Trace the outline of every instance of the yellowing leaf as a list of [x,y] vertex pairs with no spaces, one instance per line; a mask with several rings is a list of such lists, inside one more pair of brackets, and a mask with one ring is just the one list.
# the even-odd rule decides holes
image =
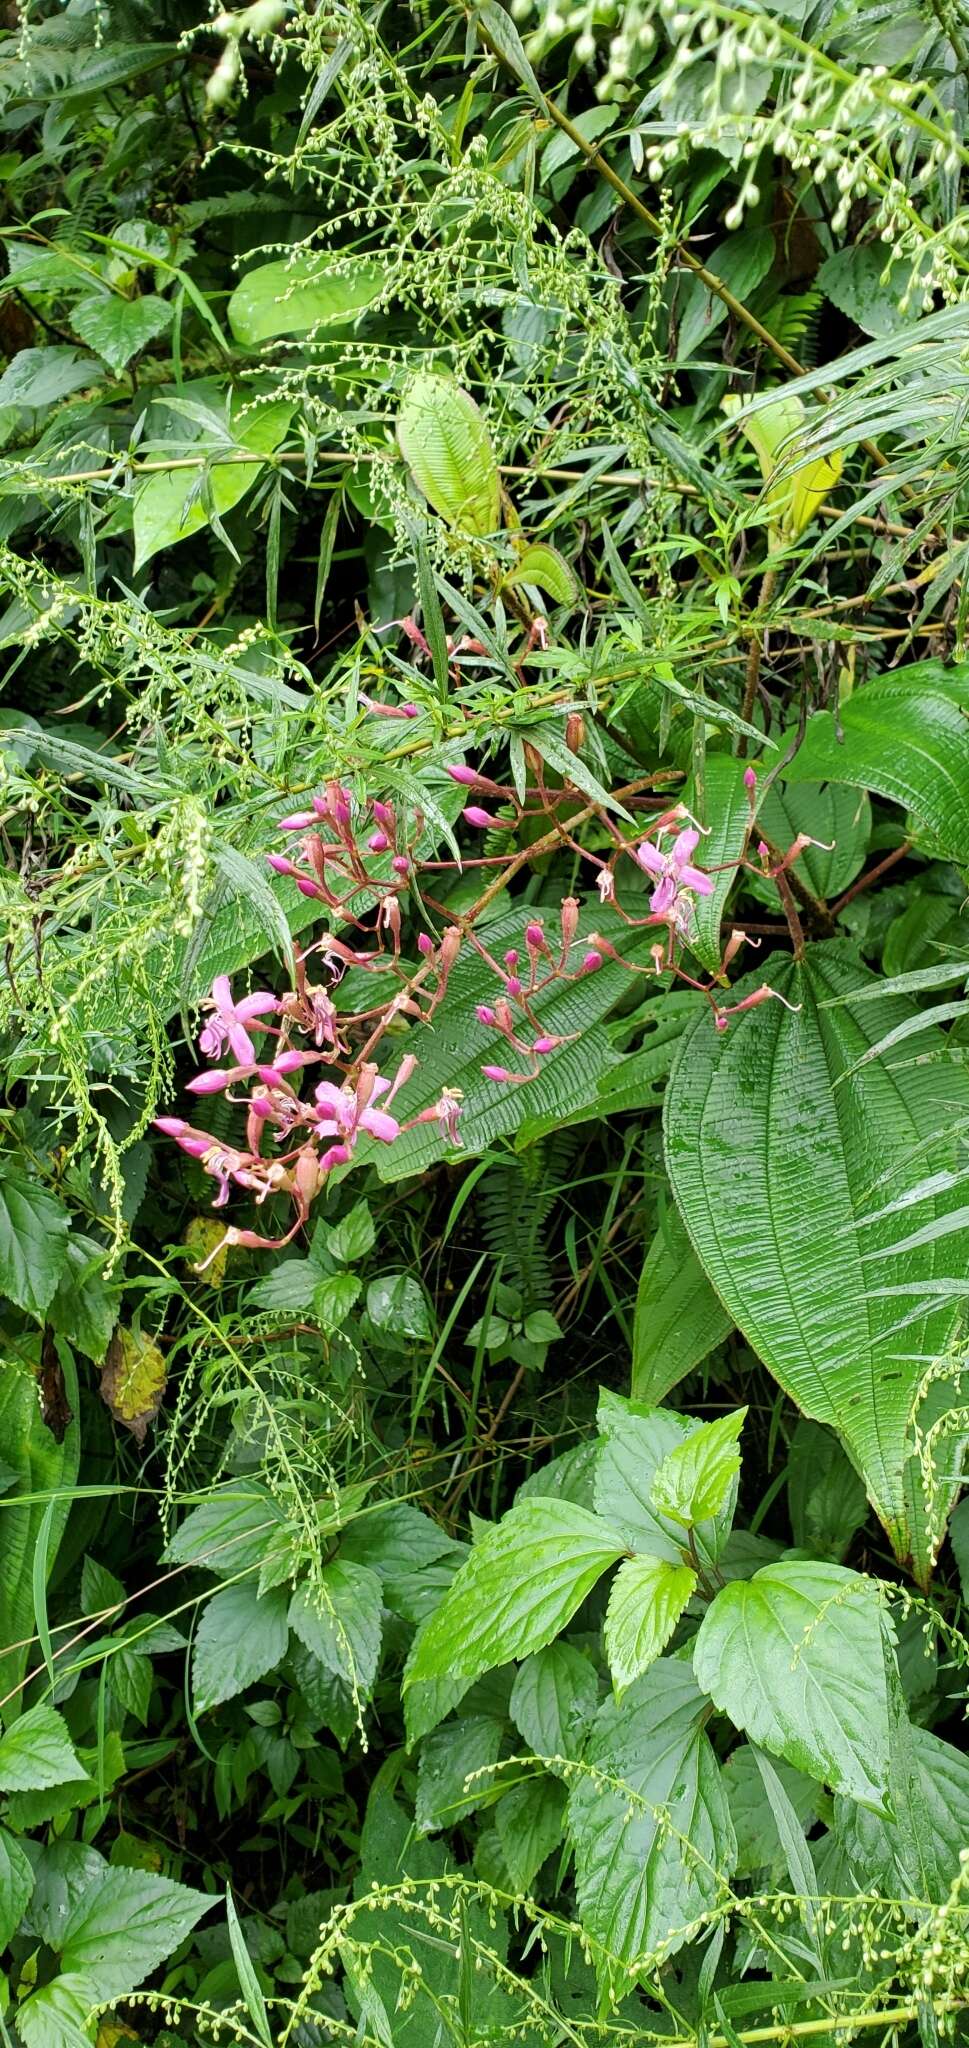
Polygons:
[[[184,1241],[189,1265],[197,1272],[207,1260],[203,1277],[213,1288],[221,1285],[225,1271],[229,1247],[225,1243],[225,1227],[211,1218],[197,1215],[191,1219],[186,1230]],[[216,1246],[221,1244],[221,1249],[212,1256]]]
[[139,1444],[144,1442],[148,1425],[157,1413],[166,1384],[166,1370],[164,1358],[158,1347],[142,1333],[120,1326],[109,1345],[100,1381],[101,1395],[116,1420],[132,1432]]
[[468,534],[483,535],[497,531],[500,519],[500,488],[498,467],[485,422],[473,398],[448,376],[421,370],[411,379],[405,391],[397,425],[399,447],[421,492],[449,524]]
[[778,539],[795,539],[820,509],[841,475],[843,460],[841,451],[798,462],[798,452],[807,445],[807,417],[801,400],[795,395],[780,396],[755,411],[743,412],[741,398],[733,394],[723,400],[723,410],[736,421],[756,452],[765,484],[765,500],[771,512],[771,528]]

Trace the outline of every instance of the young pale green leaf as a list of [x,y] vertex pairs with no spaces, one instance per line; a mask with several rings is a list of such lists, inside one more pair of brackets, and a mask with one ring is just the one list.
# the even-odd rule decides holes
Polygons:
[[[594,1480],[596,1509],[626,1538],[630,1548],[678,1564],[683,1561],[685,1537],[683,1526],[660,1511],[652,1497],[653,1479],[667,1457],[701,1427],[690,1418],[666,1409],[648,1407],[603,1390],[599,1400],[598,1420],[603,1439],[597,1454]],[[729,1510],[696,1527],[694,1540],[701,1563],[715,1563],[728,1537],[734,1499],[728,1502]]]
[[604,1571],[621,1556],[624,1545],[606,1522],[571,1503],[537,1496],[515,1505],[499,1524],[478,1539],[431,1620],[418,1639],[405,1676],[405,1686],[427,1678],[476,1676],[490,1667],[525,1657],[549,1643],[565,1626]]
[[473,399],[449,376],[421,369],[406,386],[397,423],[397,437],[401,452],[420,490],[447,523],[469,534],[484,535],[496,532],[500,522],[500,486],[498,469],[485,421]]
[[728,1335],[733,1323],[708,1281],[677,1210],[670,1204],[650,1243],[639,1279],[633,1328],[631,1393],[635,1401],[646,1404],[661,1403],[667,1394]]
[[19,1840],[5,1828],[0,1828],[0,1947],[6,1949],[24,1914],[34,1887],[34,1869]]
[[501,1798],[496,1811],[496,1828],[503,1856],[514,1886],[520,1892],[527,1893],[546,1858],[561,1844],[564,1831],[566,1792],[561,1783],[546,1773],[539,1773],[511,1786]]
[[820,509],[832,488],[837,484],[842,468],[842,455],[838,449],[817,457],[808,455],[808,423],[803,402],[797,394],[780,392],[769,402],[762,399],[756,409],[743,410],[742,400],[734,395],[723,401],[723,406],[752,443],[761,468],[772,526],[780,539],[795,539]]
[[204,1605],[193,1644],[192,1679],[196,1712],[201,1712],[232,1698],[276,1667],[286,1653],[288,1636],[286,1591],[277,1587],[260,1597],[252,1580],[242,1580],[215,1593]]
[[545,543],[533,542],[525,548],[509,574],[504,578],[504,586],[532,585],[552,598],[557,604],[569,604],[575,599],[577,585],[570,567],[558,550]]
[[969,664],[926,661],[879,676],[857,691],[840,708],[837,718],[830,712],[816,712],[809,720],[802,745],[784,773],[787,783],[831,782],[877,792],[908,809],[942,855],[963,866],[969,863],[969,786],[965,772],[966,713],[969,708]]
[[369,258],[323,251],[297,252],[292,258],[261,265],[249,272],[232,293],[227,308],[227,320],[234,339],[245,347],[256,347],[281,335],[302,334],[316,329],[323,339],[348,333],[357,317],[377,299],[390,275],[384,265]]
[[0,1737],[0,1788],[8,1792],[43,1789],[82,1775],[83,1769],[62,1716],[46,1702],[41,1702],[15,1719]]
[[359,1697],[370,1698],[379,1660],[382,1630],[382,1601],[381,1580],[376,1572],[364,1566],[335,1559],[322,1568],[318,1582],[298,1588],[289,1607],[289,1624],[312,1654],[337,1676],[347,1681]]
[[745,1407],[698,1427],[666,1456],[653,1478],[651,1499],[660,1513],[686,1529],[721,1514],[740,1468],[739,1436],[748,1411]]
[[692,1567],[655,1557],[642,1556],[624,1561],[616,1575],[610,1595],[604,1629],[604,1646],[617,1702],[661,1654],[698,1582]]
[[695,1642],[694,1665],[697,1681],[750,1739],[826,1785],[880,1811],[884,1810],[888,1779],[889,1733],[882,1619],[873,1583],[839,1566],[791,1560],[764,1567],[750,1579],[726,1585],[708,1609]]
[[589,1769],[575,1775],[568,1810],[568,1828],[575,1848],[577,1892],[582,1923],[613,1962],[633,1971],[662,1943],[668,1955],[684,1943],[693,1919],[715,1904],[735,1864],[736,1844],[718,1763],[704,1730],[708,1710],[688,1665],[671,1657],[654,1665],[619,1705],[611,1700],[601,1709],[585,1756]]
[[[958,1312],[958,1303],[921,1297],[923,1283],[961,1274],[958,1237],[944,1237],[900,1253],[892,1265],[893,1282],[911,1292],[911,1300],[878,1296],[871,1255],[891,1252],[906,1228],[872,1207],[871,1188],[900,1189],[932,1167],[933,1139],[942,1158],[954,1118],[969,1114],[969,1078],[964,1069],[926,1065],[897,1077],[876,1061],[836,1085],[865,1049],[911,1013],[900,999],[854,1003],[874,981],[845,944],[834,942],[810,948],[800,964],[775,956],[764,973],[737,985],[740,996],[767,981],[782,997],[734,1019],[722,1035],[706,1016],[682,1040],[668,1091],[665,1118],[667,1164],[675,1196],[708,1277],[749,1342],[805,1413],[838,1429],[901,1559],[913,1554],[920,1578],[930,1569],[920,1528],[910,1414],[923,1369],[921,1358],[942,1356]],[[956,1206],[959,1192],[949,1187],[926,1198],[924,1214],[935,1220]],[[907,1309],[916,1316],[901,1345],[893,1329]]]
[[62,1205],[34,1182],[6,1167],[0,1176],[0,1294],[33,1315],[41,1318],[57,1288],[66,1267],[69,1217]]

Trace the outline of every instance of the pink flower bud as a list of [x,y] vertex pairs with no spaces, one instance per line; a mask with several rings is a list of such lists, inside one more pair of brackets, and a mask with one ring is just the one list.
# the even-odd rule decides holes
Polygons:
[[432,955],[434,950],[434,945],[432,940],[428,934],[422,932],[418,935],[417,946],[419,953],[426,958]]
[[481,1024],[487,1026],[493,1026],[496,1022],[495,1010],[488,1005],[478,1004],[475,1009],[476,1017]]
[[396,855],[392,861],[391,866],[394,872],[405,877],[410,871],[410,863],[407,857],[402,855]]
[[377,831],[369,837],[367,844],[369,849],[375,853],[381,853],[387,850],[390,844],[388,836],[382,831]]
[[186,1084],[186,1092],[201,1095],[223,1091],[240,1072],[240,1069],[230,1070],[212,1069],[196,1076]]
[[350,1150],[347,1144],[340,1142],[330,1147],[319,1159],[319,1170],[321,1175],[328,1172],[335,1167],[347,1164],[351,1158]]
[[582,972],[588,972],[594,971],[602,966],[602,955],[599,951],[592,949],[585,953],[582,964]]
[[305,830],[317,824],[318,820],[315,812],[307,811],[291,814],[277,821],[279,829],[285,831]]
[[746,790],[750,795],[756,789],[757,781],[756,771],[751,765],[744,770],[743,781]]
[[312,899],[318,899],[322,893],[315,882],[307,878],[297,878],[297,889],[305,896]]
[[406,702],[400,706],[400,712],[402,716],[408,719],[413,719],[418,718],[421,714],[421,708],[413,702]]
[[474,787],[478,781],[477,773],[469,766],[460,764],[448,766],[446,772],[456,783],[466,787]]
[[525,930],[525,938],[526,944],[530,949],[537,950],[543,949],[545,944],[544,932],[542,926],[536,923],[530,923]]
[[498,825],[502,822],[494,817],[482,807],[477,805],[471,805],[464,808],[462,815],[467,823],[476,828],[486,830]]
[[519,953],[515,948],[509,948],[504,955],[504,963],[510,969],[517,967],[519,960]]
[[519,977],[512,975],[506,979],[505,986],[507,996],[516,997],[520,995],[522,990],[522,984]]
[[557,1038],[549,1036],[543,1036],[534,1041],[532,1050],[535,1054],[542,1055],[550,1053],[555,1049],[559,1042]]
[[278,854],[268,853],[265,857],[271,868],[278,874],[295,876],[298,872],[292,861],[286,857]]
[[512,1077],[508,1071],[503,1067],[491,1065],[486,1065],[481,1068],[482,1074],[487,1078],[498,1083],[504,1083],[510,1081]]
[[392,807],[378,800],[374,800],[371,807],[374,816],[378,823],[389,831],[393,831],[395,821]]
[[725,1032],[728,1028],[728,1017],[721,1012],[715,1014],[715,1027],[720,1032]]

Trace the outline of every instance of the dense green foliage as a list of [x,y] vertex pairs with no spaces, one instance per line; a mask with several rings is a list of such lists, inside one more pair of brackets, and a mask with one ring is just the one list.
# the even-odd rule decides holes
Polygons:
[[44,0],[5,24],[0,62],[4,274],[0,280],[0,824],[5,908],[0,1163],[0,2034],[21,2048],[233,2040],[252,2048],[529,2048],[962,2038],[969,1967],[969,1504],[958,1504],[967,1421],[969,770],[966,115],[969,17],[962,0],[708,0],[377,6],[366,0],[266,0],[201,22],[183,0]]

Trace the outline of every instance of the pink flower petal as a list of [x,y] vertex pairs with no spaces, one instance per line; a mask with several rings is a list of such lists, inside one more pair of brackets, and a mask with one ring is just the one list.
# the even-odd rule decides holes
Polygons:
[[667,865],[666,861],[657,848],[650,841],[644,841],[636,850],[636,858],[638,862],[645,871],[654,875],[661,876],[665,874]]
[[381,1142],[391,1143],[399,1134],[400,1125],[394,1117],[383,1111],[366,1108],[359,1119],[359,1127]]

